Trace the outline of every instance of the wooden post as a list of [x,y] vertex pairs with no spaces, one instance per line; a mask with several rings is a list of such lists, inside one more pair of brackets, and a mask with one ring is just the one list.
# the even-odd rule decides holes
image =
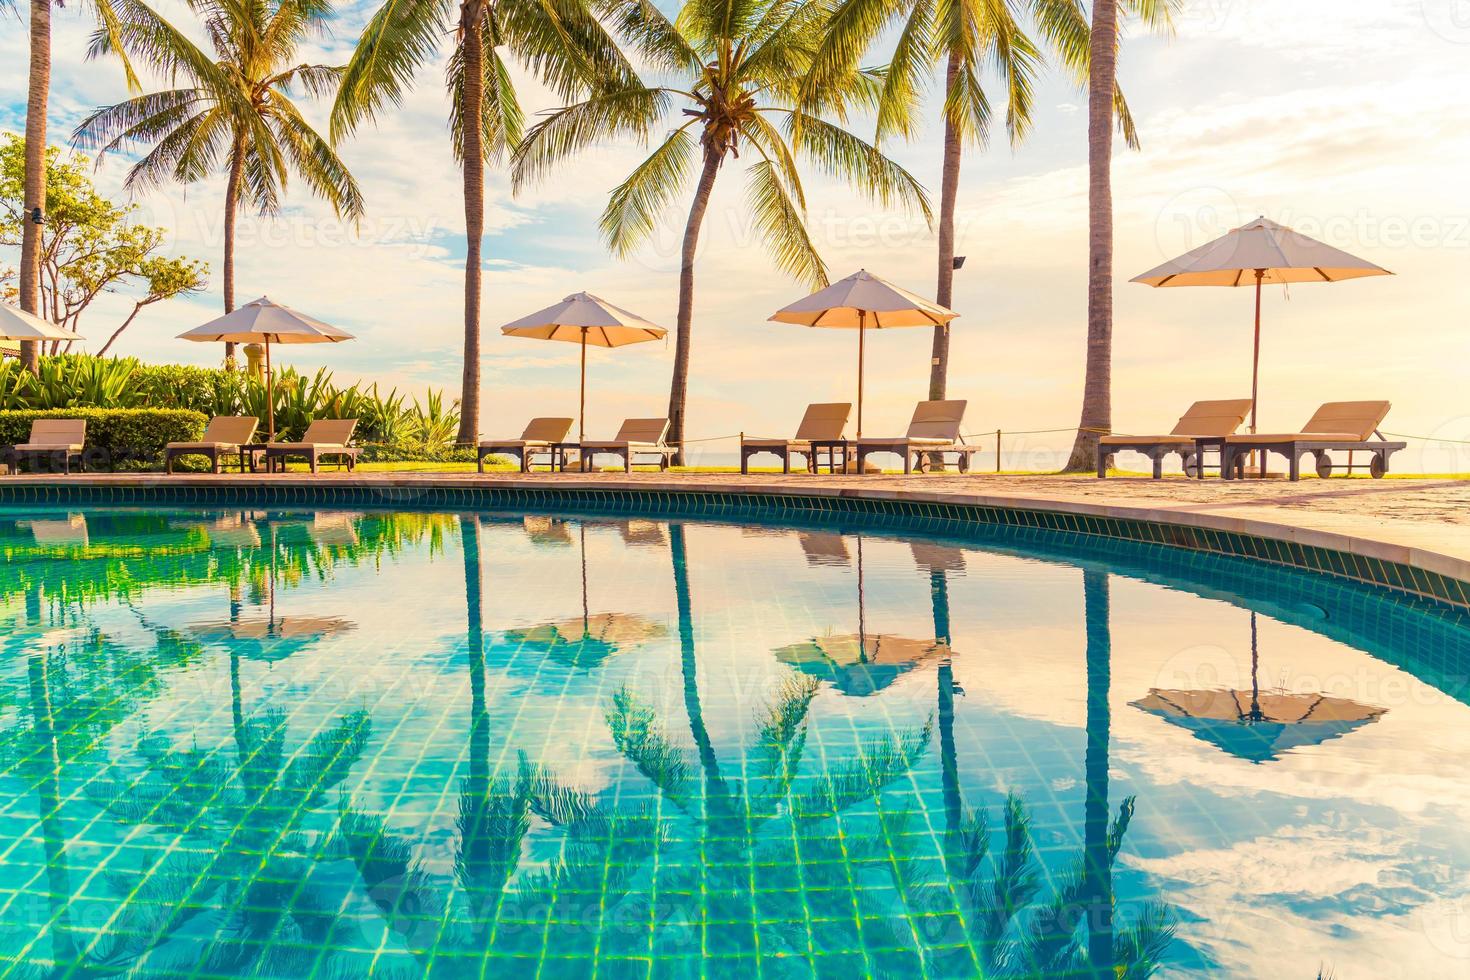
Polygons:
[[579,398],[579,412],[578,416],[579,434],[579,443],[585,440],[585,392],[586,370],[586,344],[588,327],[583,326],[581,330],[581,376]]
[[269,334],[266,334],[264,342],[265,372],[266,377],[267,399],[266,413],[268,417],[268,441],[274,442],[276,435],[274,413],[273,386],[273,376],[270,351],[271,347]]

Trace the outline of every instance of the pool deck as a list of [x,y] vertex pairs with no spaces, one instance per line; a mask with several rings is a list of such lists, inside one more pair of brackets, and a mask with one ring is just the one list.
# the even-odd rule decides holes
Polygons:
[[384,489],[407,489],[434,486],[569,487],[623,490],[788,494],[912,500],[989,507],[1004,507],[1146,521],[1252,535],[1402,564],[1470,583],[1470,480],[1425,478],[1373,481],[1365,479],[1240,481],[1077,477],[1067,476],[958,474],[837,476],[676,472],[596,473],[592,474],[440,473],[401,471],[385,473],[326,471],[316,477],[296,472],[275,475],[99,474],[0,477],[0,486],[78,484],[140,488],[155,485],[232,486],[332,483]]

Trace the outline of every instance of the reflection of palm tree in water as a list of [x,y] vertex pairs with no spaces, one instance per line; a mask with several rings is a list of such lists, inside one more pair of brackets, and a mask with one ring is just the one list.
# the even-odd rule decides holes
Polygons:
[[[1146,906],[1135,924],[1114,930],[1113,867],[1134,810],[1134,797],[1126,798],[1112,823],[1108,815],[1111,632],[1108,576],[1104,571],[1084,571],[1087,694],[1083,850],[1073,866],[1055,878],[1057,885],[1048,903],[1028,910],[1039,889],[1027,807],[1019,796],[1010,794],[1005,802],[1001,852],[986,864],[990,848],[989,829],[983,812],[965,815],[954,735],[954,685],[951,659],[947,658],[938,667],[938,713],[945,824],[944,863],[971,939],[975,970],[984,974],[1035,977],[1072,976],[1102,978],[1146,977],[1155,971],[1175,931],[1167,908],[1158,902]],[[929,562],[936,640],[950,640],[948,583],[943,568]]]
[[[358,820],[348,830],[352,851],[393,931],[420,956],[450,952],[477,959],[492,954],[538,958],[542,949],[585,949],[592,934],[602,957],[680,954],[700,957],[733,938],[749,952],[755,950],[755,897],[776,894],[759,875],[806,875],[806,884],[849,896],[846,924],[890,912],[871,888],[852,890],[850,875],[862,870],[891,874],[896,863],[893,842],[906,840],[901,812],[878,817],[879,831],[868,835],[804,834],[801,830],[871,799],[910,768],[928,744],[928,727],[868,741],[848,764],[814,776],[809,789],[798,793],[795,784],[807,734],[807,711],[818,687],[814,679],[789,683],[759,717],[759,732],[737,779],[724,772],[705,719],[698,683],[695,635],[682,527],[674,525],[670,535],[680,639],[680,665],[693,754],[669,738],[655,709],[626,687],[615,694],[605,714],[615,745],[658,792],[659,800],[621,811],[562,783],[553,772],[523,759],[512,775],[490,776],[488,729],[476,720],[485,712],[476,673],[484,669],[477,612],[478,572],[467,563],[471,679],[470,776],[462,788],[455,863],[457,909],[434,906],[434,895],[447,890],[379,820]],[[560,858],[544,868],[516,868],[533,813],[564,837]],[[810,953],[803,916],[793,913],[785,937],[762,932],[763,952],[775,941],[795,956]],[[478,552],[467,534],[466,557]]]

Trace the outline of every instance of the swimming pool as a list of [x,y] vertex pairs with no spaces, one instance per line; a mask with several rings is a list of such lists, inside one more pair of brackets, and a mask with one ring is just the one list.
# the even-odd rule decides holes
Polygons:
[[818,519],[797,527],[549,513],[32,507],[0,510],[0,976],[139,976],[1103,976],[1118,966],[1174,976],[1461,976],[1470,960],[1470,791],[1462,774],[1470,745],[1470,626],[1464,612],[1338,580],[1233,559],[1012,528],[941,537]]

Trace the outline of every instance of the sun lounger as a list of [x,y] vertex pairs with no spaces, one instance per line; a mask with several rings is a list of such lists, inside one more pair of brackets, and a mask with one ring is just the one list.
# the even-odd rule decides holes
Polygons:
[[1373,479],[1380,478],[1388,472],[1390,455],[1406,447],[1406,443],[1385,441],[1377,430],[1392,406],[1388,401],[1327,402],[1321,406],[1299,433],[1241,434],[1228,437],[1225,442],[1221,471],[1227,479],[1244,475],[1245,457],[1252,452],[1275,453],[1287,458],[1290,480],[1299,480],[1301,459],[1308,454],[1315,455],[1316,473],[1323,478],[1329,477],[1336,467],[1327,453],[1334,451],[1348,452],[1347,462],[1339,466],[1347,472],[1353,471],[1352,452],[1371,452],[1368,470]]
[[250,458],[249,454],[257,451],[246,448],[254,437],[260,421],[254,417],[217,416],[209,422],[199,442],[170,442],[165,447],[166,472],[173,473],[173,461],[179,456],[200,455],[209,458],[213,472],[219,473],[221,469],[221,459],[237,455],[241,472],[245,470]]
[[477,465],[479,472],[484,473],[484,460],[492,455],[511,455],[518,459],[520,472],[529,472],[535,456],[540,455],[549,457],[549,465],[554,470],[564,467],[567,445],[566,438],[574,422],[571,418],[539,417],[530,421],[519,439],[507,440],[483,441],[478,444]]
[[339,420],[318,420],[311,422],[299,442],[268,442],[264,448],[267,469],[277,468],[283,472],[288,458],[297,457],[306,458],[314,475],[319,471],[319,461],[324,458],[335,457],[345,462],[349,471],[354,470],[360,449],[349,444],[357,422],[356,418]]
[[856,462],[859,473],[863,472],[866,455],[877,452],[890,452],[902,456],[904,474],[910,473],[916,468],[921,472],[928,472],[932,455],[956,455],[959,472],[967,472],[973,455],[982,450],[964,444],[960,429],[967,404],[966,400],[943,400],[918,403],[905,436],[892,438],[860,438],[856,444]]
[[1234,434],[1249,413],[1252,403],[1250,399],[1198,401],[1180,418],[1169,434],[1152,436],[1108,435],[1100,439],[1097,454],[1097,476],[1104,479],[1113,454],[1127,450],[1143,453],[1152,461],[1152,475],[1154,479],[1161,479],[1163,461],[1170,453],[1178,453],[1186,475],[1204,477],[1204,452],[1208,449],[1222,451],[1225,437]]
[[11,457],[18,471],[21,462],[27,458],[44,457],[61,461],[64,472],[69,474],[72,460],[76,459],[80,467],[84,468],[83,454],[85,447],[86,423],[85,419],[38,419],[33,422],[27,442],[11,448]]
[[638,419],[630,418],[624,421],[614,439],[607,441],[583,441],[580,445],[581,468],[585,471],[589,469],[596,455],[613,455],[622,459],[624,472],[629,472],[639,456],[652,457],[662,471],[668,468],[670,457],[677,449],[664,443],[670,423],[667,418]]
[[852,410],[852,403],[814,403],[808,407],[793,439],[742,438],[740,452],[741,474],[748,474],[750,457],[765,453],[774,454],[782,458],[782,473],[791,473],[791,458],[797,455],[805,457],[807,472],[818,473],[820,457],[825,453],[829,472],[834,472],[840,460],[845,473],[848,442],[844,432]]

